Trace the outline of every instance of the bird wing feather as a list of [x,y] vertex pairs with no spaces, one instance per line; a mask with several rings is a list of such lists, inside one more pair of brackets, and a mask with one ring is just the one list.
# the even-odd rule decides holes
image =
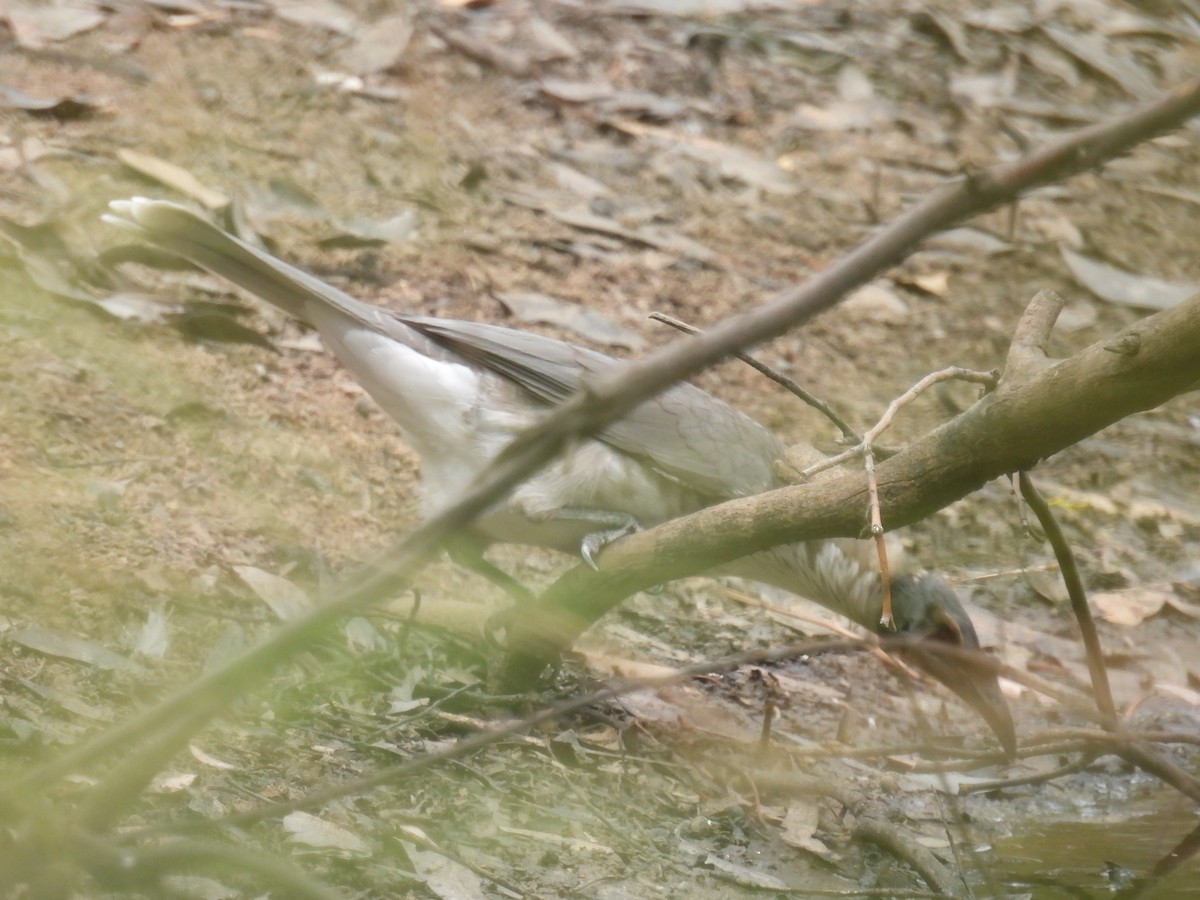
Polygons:
[[[783,445],[763,426],[719,399],[689,384],[680,384],[645,402],[598,434],[599,439],[617,449],[644,459],[664,474],[717,499],[756,494],[780,485],[771,465],[783,455]],[[400,315],[398,319],[459,356],[504,376],[546,404],[560,403],[582,390],[587,375],[605,371],[620,362],[613,357],[548,337],[489,324]]]

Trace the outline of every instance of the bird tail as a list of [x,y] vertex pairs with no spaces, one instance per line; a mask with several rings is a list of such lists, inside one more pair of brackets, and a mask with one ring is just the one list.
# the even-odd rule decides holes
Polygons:
[[465,483],[499,449],[478,448],[479,438],[472,430],[472,414],[480,400],[480,373],[383,308],[371,306],[230,235],[187,207],[167,201],[138,198],[111,202],[104,220],[151,244],[222,277],[316,328],[323,342],[373,398],[397,422],[408,441],[426,462],[426,502],[431,510],[460,483]]
[[229,234],[190,209],[174,202],[136,197],[108,203],[110,211],[102,219],[136,235],[141,239],[218,275],[277,306],[289,314],[304,321],[311,321],[313,307],[331,306],[356,319],[363,319],[370,308],[341,291]]

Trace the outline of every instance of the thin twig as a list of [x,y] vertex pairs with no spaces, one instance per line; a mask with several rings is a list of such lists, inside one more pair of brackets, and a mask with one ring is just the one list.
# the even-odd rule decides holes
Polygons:
[[1022,495],[1037,518],[1055,553],[1083,641],[1094,697],[1105,728],[1114,732],[1118,727],[1118,721],[1099,638],[1073,551],[1046,501],[1038,491],[1027,471],[1022,471],[1019,476]]
[[875,469],[874,454],[870,443],[863,441],[864,466],[868,487],[868,498],[870,521],[870,530],[876,546],[882,592],[880,627],[886,632],[895,631],[895,625],[892,609],[891,579],[887,553],[885,535],[880,508],[878,484]]
[[959,784],[957,794],[963,796],[975,793],[985,793],[1017,787],[1046,783],[1085,770],[1096,761],[1097,753],[1085,753],[1080,759],[1049,771],[1014,778],[980,782]]
[[931,852],[907,832],[876,816],[859,817],[855,831],[856,835],[880,845],[894,856],[911,864],[931,888],[941,895],[950,896],[963,896],[965,885],[960,877],[951,873],[948,868],[938,861]]
[[[1073,553],[1049,506],[1033,484],[1028,472],[1022,471],[1020,475],[1022,494],[1039,521],[1055,551],[1086,650],[1087,659],[1094,697],[1100,716],[1100,722],[1105,731],[1119,732],[1122,727],[1116,713],[1098,636]],[[1192,799],[1200,801],[1200,781],[1171,760],[1144,744],[1131,742],[1118,744],[1114,749],[1123,758],[1153,775]]]
[[[817,397],[794,381],[746,352],[737,352],[732,355],[790,392],[830,420],[842,433],[845,443],[859,443],[861,438],[843,417],[834,410],[829,404]],[[701,335],[703,331],[666,313],[653,312],[649,318],[663,323],[691,335]]]
[[996,384],[999,375],[995,372],[984,372],[958,367],[949,367],[940,371],[929,374],[911,387],[903,394],[891,402],[878,422],[864,434],[860,443],[834,456],[829,457],[803,470],[801,476],[806,479],[848,461],[856,456],[864,454],[866,448],[874,443],[877,438],[889,427],[898,411],[934,384],[949,380],[961,380],[991,386]]
[[895,626],[892,610],[891,581],[879,499],[878,483],[875,472],[874,443],[891,424],[898,411],[934,384],[951,379],[963,380],[994,386],[998,377],[997,373],[984,373],[959,367],[950,367],[926,376],[890,404],[878,422],[864,434],[857,445],[808,467],[801,472],[801,478],[806,479],[859,455],[863,457],[868,489],[868,503],[870,531],[874,538],[879,562],[882,590],[880,625],[884,631],[893,631]]
[[1186,862],[1200,853],[1200,826],[1197,826],[1170,851],[1158,860],[1150,873],[1137,879],[1126,888],[1113,895],[1115,900],[1133,900],[1144,895]]

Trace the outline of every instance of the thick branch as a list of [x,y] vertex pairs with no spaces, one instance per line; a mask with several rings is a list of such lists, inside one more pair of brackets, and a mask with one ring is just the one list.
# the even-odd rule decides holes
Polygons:
[[[1200,383],[1200,296],[1139,322],[1065,360],[1021,377],[1003,379],[997,389],[960,415],[880,465],[877,471],[882,514],[892,528],[912,523],[971,492],[992,478],[1023,470],[1131,414],[1154,407]],[[860,473],[850,472],[815,483],[793,486],[716,506],[613,543],[600,558],[601,573],[580,565],[565,575],[540,598],[537,610],[521,617],[520,627],[511,636],[511,653],[503,677],[516,685],[532,677],[593,622],[632,592],[701,571],[780,543],[861,534],[868,489]]]

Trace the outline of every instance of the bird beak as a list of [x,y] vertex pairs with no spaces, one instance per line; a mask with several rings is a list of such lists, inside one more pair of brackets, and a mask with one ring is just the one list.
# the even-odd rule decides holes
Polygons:
[[[997,675],[990,668],[971,659],[967,653],[943,653],[926,647],[935,639],[928,639],[906,650],[903,655],[930,675],[947,686],[984,719],[999,741],[1009,759],[1014,758],[1017,746],[1015,728],[1010,709],[1000,689]],[[983,652],[975,648],[961,647],[963,651]]]
[[906,639],[899,651],[902,656],[951,689],[985,720],[998,739],[1010,760],[1016,755],[1016,735],[1012,715],[1000,689],[995,664],[980,650],[980,643],[972,622],[951,588],[935,576],[897,578],[892,584],[893,613],[899,613],[897,629]]

